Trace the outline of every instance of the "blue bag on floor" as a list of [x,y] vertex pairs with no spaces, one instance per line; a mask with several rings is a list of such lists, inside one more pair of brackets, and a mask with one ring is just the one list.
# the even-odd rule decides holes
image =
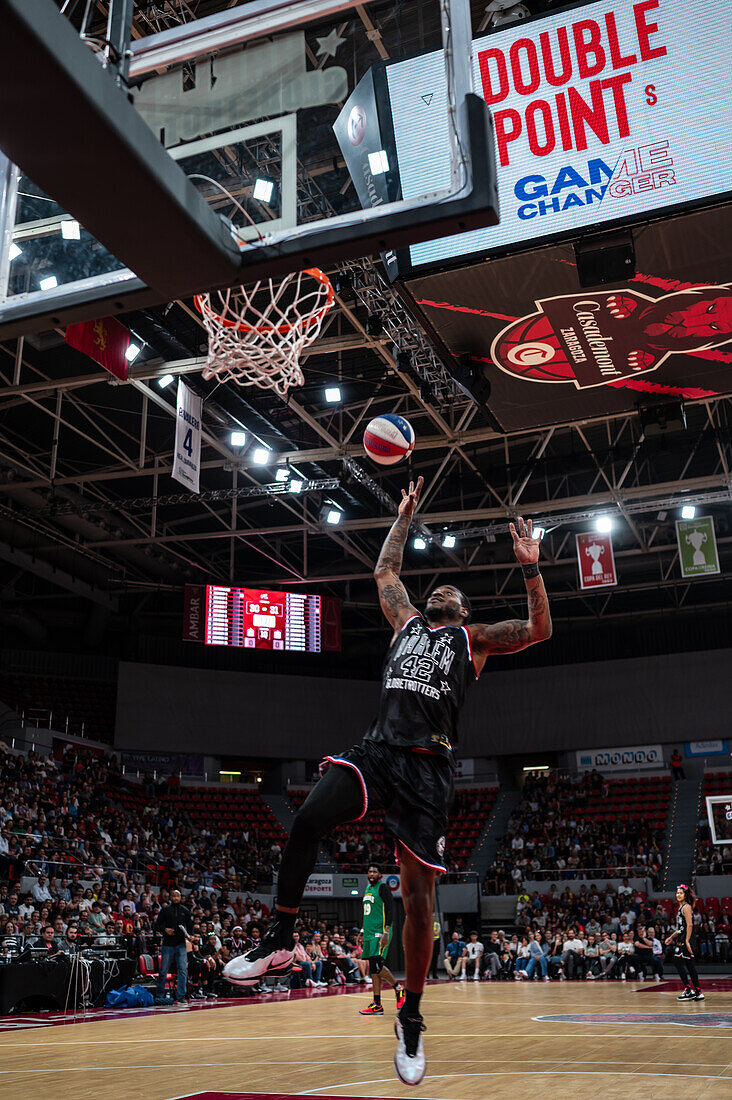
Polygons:
[[151,1007],[154,1002],[153,997],[149,991],[140,986],[128,986],[118,990],[112,990],[107,993],[106,1002],[109,1007]]

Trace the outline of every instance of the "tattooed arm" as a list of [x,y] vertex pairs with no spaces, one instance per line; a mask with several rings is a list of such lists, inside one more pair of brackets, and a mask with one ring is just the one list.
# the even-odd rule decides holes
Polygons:
[[510,620],[490,625],[475,624],[469,627],[474,656],[479,671],[488,655],[515,652],[551,637],[552,625],[547,595],[543,580],[538,571],[539,542],[532,537],[532,521],[525,527],[523,519],[518,518],[518,532],[512,523],[510,529],[517,559],[526,573],[535,575],[525,576],[529,607],[529,620]]
[[402,490],[402,500],[400,504],[397,517],[383,545],[375,570],[374,575],[379,593],[381,608],[392,627],[397,633],[409,617],[417,613],[411,604],[405,588],[399,577],[402,565],[403,549],[407,539],[412,517],[417,505],[423,484],[423,478],[419,477],[416,486],[410,481],[409,491]]

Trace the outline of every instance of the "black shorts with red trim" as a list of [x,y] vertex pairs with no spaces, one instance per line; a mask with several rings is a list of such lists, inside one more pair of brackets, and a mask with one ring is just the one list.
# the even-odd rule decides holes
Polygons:
[[357,746],[342,753],[326,757],[325,761],[352,769],[361,783],[364,802],[362,818],[370,808],[384,808],[386,828],[395,839],[423,864],[440,872],[446,872],[445,848],[449,808],[453,798],[454,782],[452,765],[444,756],[393,746],[365,739]]

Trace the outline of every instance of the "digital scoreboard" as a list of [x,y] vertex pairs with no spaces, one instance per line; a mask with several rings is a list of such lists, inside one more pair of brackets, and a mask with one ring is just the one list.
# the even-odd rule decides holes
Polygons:
[[209,585],[207,589],[205,639],[206,644],[277,650],[298,650],[308,652],[320,652],[321,601],[320,596]]
[[217,585],[202,586],[186,585],[183,640],[199,641],[209,645],[239,647],[260,650],[318,652],[340,649],[340,601],[307,593]]

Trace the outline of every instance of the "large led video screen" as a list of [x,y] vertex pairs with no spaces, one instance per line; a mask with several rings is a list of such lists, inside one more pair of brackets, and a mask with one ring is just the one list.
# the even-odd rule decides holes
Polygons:
[[[643,215],[712,200],[730,193],[729,170],[732,163],[732,11],[729,0],[710,0],[698,9],[671,0],[600,0],[556,14],[513,24],[473,42],[474,90],[485,98],[494,116],[501,224],[464,234],[414,245],[408,250],[411,267],[447,265],[461,258],[497,254],[524,242],[536,242],[612,223],[628,223]],[[449,185],[449,139],[442,51],[388,64],[387,78],[402,193],[405,198]]]

